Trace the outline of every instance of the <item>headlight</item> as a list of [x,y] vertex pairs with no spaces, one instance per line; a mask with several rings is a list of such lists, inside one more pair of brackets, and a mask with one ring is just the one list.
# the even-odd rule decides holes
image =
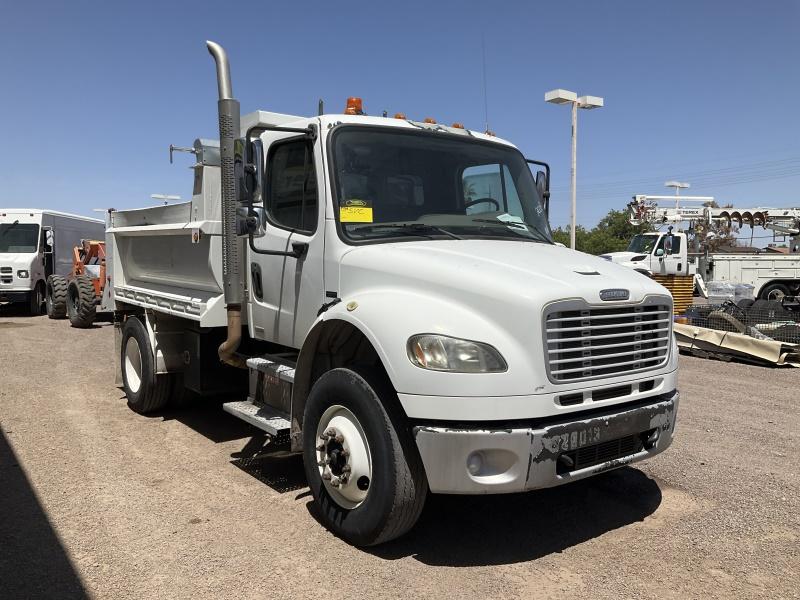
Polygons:
[[17,277],[21,279],[27,279],[29,276],[29,271],[25,270],[18,270],[17,273]]
[[472,341],[432,334],[421,334],[410,337],[407,344],[407,354],[412,363],[419,367],[431,370],[464,373],[503,372],[507,370],[507,364],[498,351],[490,345]]

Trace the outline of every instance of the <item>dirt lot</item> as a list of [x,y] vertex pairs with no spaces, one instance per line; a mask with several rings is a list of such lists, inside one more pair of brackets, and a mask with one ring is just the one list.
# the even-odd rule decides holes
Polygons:
[[555,490],[503,497],[432,497],[417,528],[404,539],[366,552],[349,546],[331,535],[314,520],[300,462],[294,457],[255,458],[265,441],[257,431],[222,412],[218,405],[206,404],[149,418],[131,413],[113,382],[112,329],[106,324],[87,331],[71,330],[67,324],[0,311],[0,598],[44,597],[151,598],[557,598],[663,598],[800,597],[800,512],[798,384],[800,373],[681,357],[681,404],[677,438],[669,452],[638,468],[626,468]]

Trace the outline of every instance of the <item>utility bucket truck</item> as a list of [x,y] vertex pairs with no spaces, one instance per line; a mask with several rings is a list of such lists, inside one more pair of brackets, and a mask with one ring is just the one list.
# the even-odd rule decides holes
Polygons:
[[[54,278],[59,278],[71,272],[73,264],[73,247],[80,244],[83,239],[103,239],[105,228],[103,221],[71,214],[39,209],[0,209],[0,303],[15,303],[25,305],[33,316],[41,314],[49,288]],[[68,287],[57,284],[55,299],[61,305],[66,306]],[[51,304],[48,300],[47,307],[49,313]]]
[[[636,195],[629,204],[629,221],[635,225],[646,223],[659,227],[667,227],[666,231],[646,232],[633,237],[627,251],[604,254],[602,258],[652,276],[693,276],[697,291],[707,297],[706,284],[711,281],[752,284],[756,298],[780,301],[786,296],[800,296],[800,208],[747,208],[699,206],[680,206],[685,202],[712,204],[714,197],[685,197]],[[759,227],[789,236],[788,254],[712,252],[706,242],[710,237],[701,240],[701,235],[707,233],[713,224],[718,224],[729,230],[732,224]],[[689,231],[672,231],[681,223],[689,224]],[[674,206],[660,207],[658,201],[676,202]]]
[[[220,140],[195,140],[194,193],[190,203],[112,212],[107,241],[112,258],[119,373],[131,409],[143,413],[160,410],[183,386],[200,394],[234,389],[243,378],[249,383],[249,397],[224,404],[225,410],[270,434],[275,445],[303,454],[306,476],[321,519],[333,532],[356,545],[374,545],[400,536],[415,524],[428,493],[482,494],[517,492],[560,485],[652,457],[671,445],[678,406],[677,352],[672,333],[672,299],[663,287],[620,266],[554,245],[547,220],[548,167],[528,160],[509,142],[456,126],[363,115],[360,99],[349,99],[345,113],[302,117],[260,111],[240,117],[223,48],[209,41],[218,74]],[[543,167],[534,177],[530,164]]]

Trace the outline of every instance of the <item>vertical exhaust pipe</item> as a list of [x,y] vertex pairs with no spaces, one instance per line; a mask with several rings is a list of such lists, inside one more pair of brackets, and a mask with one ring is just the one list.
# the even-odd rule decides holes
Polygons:
[[237,206],[236,187],[234,168],[235,141],[240,135],[240,103],[233,97],[229,63],[225,50],[215,42],[207,41],[207,47],[216,64],[218,91],[218,111],[221,165],[222,205],[222,228],[223,288],[226,305],[228,327],[227,338],[219,347],[218,353],[221,360],[230,365],[244,368],[244,361],[234,355],[241,341],[241,319],[242,289],[239,250],[236,225]]

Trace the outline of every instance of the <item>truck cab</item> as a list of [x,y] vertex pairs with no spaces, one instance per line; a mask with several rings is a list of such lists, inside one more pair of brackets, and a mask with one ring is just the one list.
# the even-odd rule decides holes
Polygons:
[[672,232],[670,227],[668,232],[650,232],[638,234],[633,237],[626,251],[607,253],[599,256],[604,259],[648,275],[694,275],[695,269],[694,263],[689,261],[687,237],[685,232]]
[[195,140],[194,193],[191,203],[113,212],[106,245],[111,248],[119,378],[132,409],[144,413],[161,410],[183,386],[195,392],[235,391],[234,383],[247,378],[247,399],[228,401],[223,409],[268,433],[275,446],[303,454],[305,472],[322,522],[336,534],[357,545],[376,545],[400,536],[415,524],[428,493],[481,494],[520,492],[564,484],[655,456],[670,446],[678,412],[677,350],[672,333],[672,298],[664,288],[624,267],[553,244],[548,222],[549,168],[500,138],[457,126],[361,114],[361,103],[349,102],[344,113],[304,117],[259,111],[240,118],[227,76],[227,60],[219,46],[209,44],[219,72],[220,140]]

